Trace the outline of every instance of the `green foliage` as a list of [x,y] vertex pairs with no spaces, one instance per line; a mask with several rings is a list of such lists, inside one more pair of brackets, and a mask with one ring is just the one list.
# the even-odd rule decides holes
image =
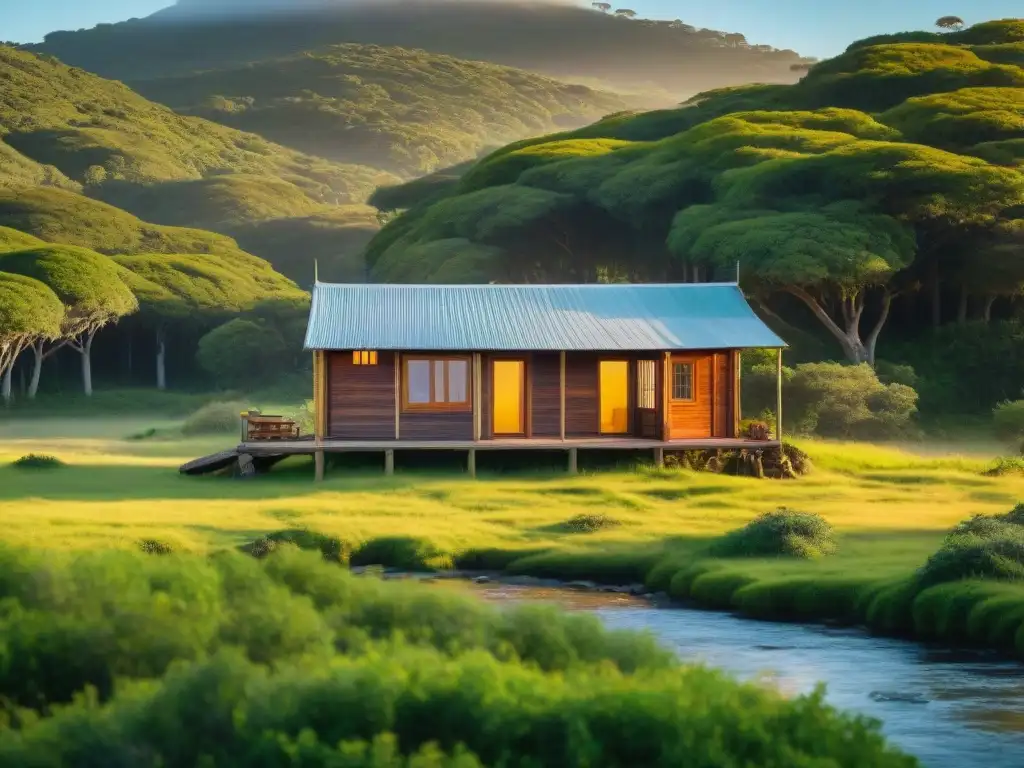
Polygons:
[[764,513],[743,527],[727,534],[712,545],[709,551],[714,557],[782,557],[815,558],[832,554],[837,550],[832,526],[820,515],[800,512],[781,508],[773,512]]
[[293,546],[301,550],[319,552],[325,561],[343,565],[347,565],[352,552],[351,545],[337,537],[327,535],[305,529],[289,529],[270,533],[260,537],[240,549],[256,558],[264,558],[276,552],[283,546]]
[[0,253],[24,250],[45,245],[44,241],[29,234],[7,227],[0,226]]
[[196,361],[219,385],[230,388],[237,387],[251,388],[270,382],[279,372],[279,362],[291,352],[280,332],[270,324],[257,320],[236,318],[212,330],[200,339]]
[[35,454],[29,454],[18,459],[12,462],[12,466],[20,469],[33,470],[50,470],[65,467],[65,463],[55,456]]
[[1024,525],[1011,514],[1004,517],[996,518],[975,517],[957,526],[947,537],[941,548],[929,558],[918,574],[920,585],[927,586],[965,579],[990,579],[1014,581],[1024,581]]
[[174,551],[173,546],[162,540],[149,538],[145,538],[138,541],[138,547],[141,552],[151,555],[171,555]]
[[354,566],[365,566],[376,565],[408,571],[427,571],[452,567],[451,557],[440,550],[428,540],[410,536],[396,536],[371,539],[359,545],[351,554],[350,563]]
[[[396,172],[429,172],[474,157],[488,143],[503,143],[586,122],[624,107],[622,100],[610,94],[479,61],[467,61],[425,51],[345,43],[286,58],[136,83],[142,94],[179,110],[260,135],[308,153],[340,162],[374,166]],[[346,140],[336,141],[342,132]]]
[[994,428],[999,435],[1009,438],[1019,438],[1024,437],[1024,399],[1013,401],[1005,401],[999,404],[993,409],[992,416]]
[[869,365],[852,366],[835,363],[811,363],[797,366],[785,391],[787,399],[783,410],[800,431],[831,437],[881,437],[897,435],[907,429],[916,410],[917,393],[909,387],[901,384],[883,385]]
[[984,475],[990,477],[1017,476],[1024,477],[1024,449],[1021,456],[1005,456],[997,457],[989,468],[985,470]]
[[65,313],[62,301],[46,283],[33,277],[5,272],[3,262],[0,262],[0,372],[6,371],[25,346],[36,341],[54,339],[60,336],[62,323]]
[[581,533],[591,533],[619,526],[621,522],[606,514],[602,513],[582,513],[567,520],[564,524],[565,529],[570,532]]
[[181,431],[186,435],[221,434],[236,432],[240,429],[240,414],[247,410],[246,403],[238,401],[208,402],[186,418]]

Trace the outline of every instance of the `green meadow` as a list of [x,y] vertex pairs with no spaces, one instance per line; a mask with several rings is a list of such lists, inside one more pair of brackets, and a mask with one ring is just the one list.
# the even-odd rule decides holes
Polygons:
[[[1001,446],[983,441],[958,446],[940,442],[887,446],[810,440],[799,442],[813,462],[813,471],[796,481],[757,480],[634,464],[617,469],[585,470],[580,474],[484,471],[474,480],[452,468],[401,469],[393,478],[367,466],[333,466],[323,484],[314,484],[309,459],[292,458],[268,474],[250,480],[180,476],[176,468],[185,461],[233,445],[233,434],[185,439],[173,418],[37,418],[9,419],[0,425],[0,541],[19,547],[58,550],[138,549],[142,541],[157,541],[174,552],[205,554],[237,548],[277,532],[304,530],[331,537],[356,561],[412,569],[458,567],[618,584],[645,582],[650,589],[715,608],[736,609],[761,618],[839,621],[864,624],[882,632],[999,646],[1024,653],[1024,585],[998,581],[961,581],[921,589],[913,586],[915,574],[958,522],[977,514],[1005,514],[1024,498],[1024,475],[986,476]],[[706,550],[719,536],[779,507],[820,514],[835,528],[839,551],[825,558],[712,558]],[[10,464],[26,454],[55,455],[66,465],[53,469],[23,469]]]

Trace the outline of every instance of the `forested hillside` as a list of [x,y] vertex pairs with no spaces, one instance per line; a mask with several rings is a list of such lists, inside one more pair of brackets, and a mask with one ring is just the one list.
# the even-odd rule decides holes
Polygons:
[[476,156],[486,145],[499,146],[515,140],[587,123],[627,107],[622,98],[577,85],[571,85],[506,67],[406,49],[352,44],[342,44],[311,52],[219,70],[210,70],[181,76],[130,82],[144,95],[184,113],[204,117],[337,162],[367,165],[402,174],[420,174]]
[[885,42],[852,46],[847,53],[813,67],[799,84],[748,86],[704,93],[679,109],[612,116],[586,128],[509,145],[469,168],[458,180],[444,177],[377,194],[376,202],[411,208],[388,225],[372,242],[367,254],[375,278],[386,281],[452,281],[681,280],[733,275],[739,263],[744,286],[769,314],[783,315],[798,326],[815,328],[851,361],[875,361],[877,344],[889,318],[897,317],[897,338],[908,340],[920,329],[954,320],[1004,318],[1019,310],[1024,273],[1024,20],[989,23],[920,43]]
[[585,2],[580,4],[483,0],[333,0],[297,3],[274,0],[256,3],[245,0],[184,0],[152,16],[86,30],[53,32],[35,49],[108,77],[133,81],[206,69],[220,69],[287,56],[340,43],[361,43],[417,49],[512,66],[569,80],[602,81],[619,90],[658,90],[675,100],[704,89],[751,82],[791,82],[796,78],[790,67],[801,59],[795,51],[776,51],[734,31],[699,30],[680,21],[662,22],[626,18],[598,11]]

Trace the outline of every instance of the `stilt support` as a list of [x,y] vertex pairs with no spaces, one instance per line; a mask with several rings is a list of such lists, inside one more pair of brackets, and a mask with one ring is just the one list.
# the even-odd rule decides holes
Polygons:
[[385,474],[389,476],[394,474],[394,450],[389,449],[385,451]]
[[568,452],[568,470],[570,474],[577,474],[578,470],[578,449],[574,448],[570,448]]
[[467,470],[470,477],[476,477],[476,449],[469,449],[468,453]]
[[665,464],[664,448],[654,448],[654,459],[656,467],[660,468],[664,468]]
[[316,482],[321,482],[324,480],[325,470],[325,456],[324,451],[319,450],[314,452],[315,470],[315,478]]

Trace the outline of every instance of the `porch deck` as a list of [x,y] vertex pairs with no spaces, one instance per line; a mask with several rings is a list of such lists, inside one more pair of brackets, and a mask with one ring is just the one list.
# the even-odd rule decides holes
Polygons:
[[780,446],[778,440],[753,440],[742,438],[713,438],[662,440],[626,437],[622,438],[551,439],[543,438],[493,439],[476,441],[470,440],[459,441],[389,440],[382,441],[326,439],[318,441],[311,438],[303,440],[248,441],[239,445],[238,451],[252,455],[271,454],[311,455],[320,452],[361,452],[407,450],[451,450],[458,451],[475,450],[479,451],[508,450],[571,450],[575,449],[614,450],[650,450],[659,449],[664,451],[766,449]]

